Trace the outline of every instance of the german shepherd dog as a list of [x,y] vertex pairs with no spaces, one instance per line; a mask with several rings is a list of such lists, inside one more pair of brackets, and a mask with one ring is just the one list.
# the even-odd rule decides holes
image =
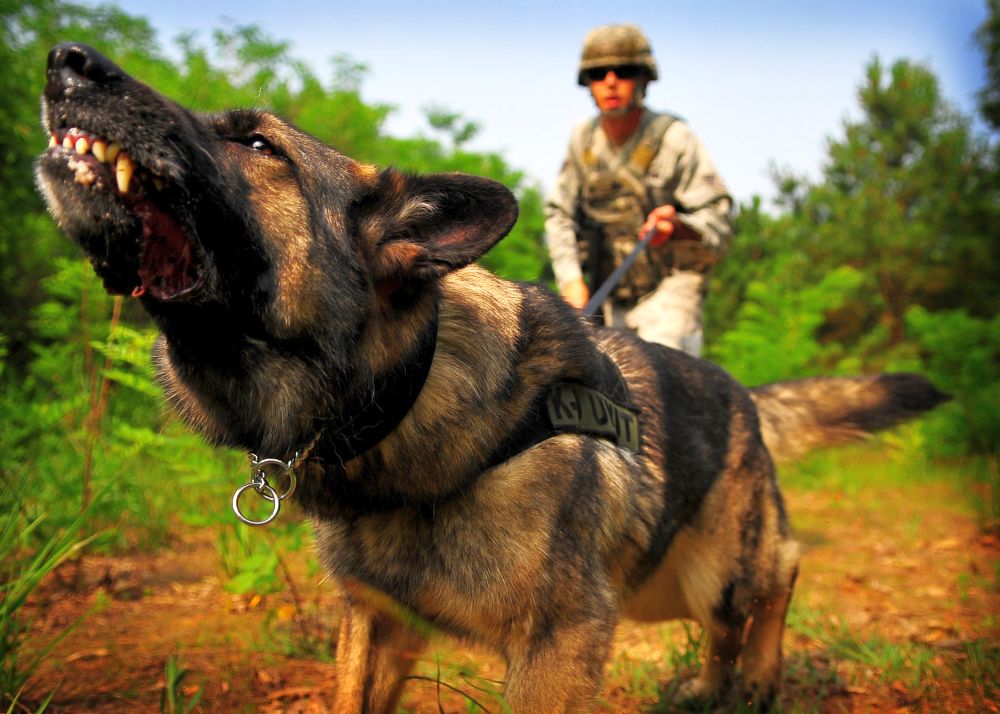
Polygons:
[[37,182],[59,227],[83,247],[109,292],[136,296],[162,331],[153,356],[169,403],[208,440],[284,461],[294,460],[300,483],[294,497],[314,524],[322,563],[345,591],[345,605],[337,647],[336,712],[392,712],[424,638],[382,602],[393,602],[441,630],[494,648],[506,660],[505,700],[516,713],[577,712],[594,708],[617,620],[694,618],[708,631],[708,653],[700,675],[684,687],[685,696],[717,697],[730,687],[760,704],[773,700],[780,682],[782,632],[799,560],[771,463],[789,454],[895,424],[937,405],[945,396],[914,374],[807,380],[748,390],[711,364],[617,331],[595,328],[556,296],[536,285],[508,283],[472,263],[509,232],[518,215],[514,195],[493,180],[454,174],[413,176],[356,162],[263,110],[196,114],[154,92],[87,45],[66,42],[50,51],[42,114],[53,143],[38,161]]

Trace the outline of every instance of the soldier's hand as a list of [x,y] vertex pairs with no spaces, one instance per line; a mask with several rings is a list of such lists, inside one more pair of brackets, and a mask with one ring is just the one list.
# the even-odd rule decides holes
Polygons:
[[678,221],[676,209],[673,205],[665,205],[654,208],[649,214],[640,231],[639,238],[644,237],[655,225],[656,233],[650,242],[650,246],[659,246],[667,242],[675,234]]
[[566,302],[576,309],[581,310],[585,307],[590,297],[589,290],[583,278],[570,281],[559,286],[560,291]]

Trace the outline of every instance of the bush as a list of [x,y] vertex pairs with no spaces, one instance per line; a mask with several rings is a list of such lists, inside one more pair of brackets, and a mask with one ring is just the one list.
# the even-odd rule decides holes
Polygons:
[[954,403],[940,410],[937,417],[928,422],[928,428],[933,430],[934,436],[928,446],[940,455],[957,455],[965,453],[983,454],[996,459],[1000,443],[1000,315],[987,319],[973,317],[961,310],[932,313],[916,306],[907,313],[907,326],[922,348],[926,373],[938,387],[954,396]]
[[[743,383],[754,385],[785,379],[808,376],[822,370],[825,365],[836,360],[835,347],[822,344],[817,339],[817,330],[823,325],[826,313],[840,305],[860,284],[862,275],[850,267],[841,267],[827,274],[819,284],[801,289],[783,289],[779,279],[771,283],[756,280],[748,285],[745,300],[738,310],[735,325],[720,337],[710,354]],[[778,268],[776,275],[780,276],[792,267],[786,259]]]

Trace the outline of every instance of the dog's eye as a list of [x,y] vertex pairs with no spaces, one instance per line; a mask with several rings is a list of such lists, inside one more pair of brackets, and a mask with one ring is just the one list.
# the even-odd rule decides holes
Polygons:
[[247,141],[247,145],[255,150],[268,155],[274,155],[277,153],[272,145],[264,138],[258,135],[250,137]]
[[244,146],[266,155],[280,157],[281,155],[269,141],[261,135],[257,134],[240,137],[230,137],[230,141]]

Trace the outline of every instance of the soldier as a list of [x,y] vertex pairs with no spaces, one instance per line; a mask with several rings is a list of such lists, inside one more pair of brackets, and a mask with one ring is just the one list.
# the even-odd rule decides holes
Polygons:
[[633,329],[644,339],[700,355],[702,339],[701,305],[710,269],[725,253],[732,237],[732,201],[707,152],[685,122],[670,114],[653,112],[643,105],[647,84],[659,77],[648,39],[635,25],[607,25],[591,30],[584,42],[577,83],[589,88],[600,114],[576,127],[572,134],[568,154],[545,208],[547,242],[559,290],[568,303],[581,309],[594,291],[633,249],[642,235],[655,226],[657,234],[602,307],[605,324]]

